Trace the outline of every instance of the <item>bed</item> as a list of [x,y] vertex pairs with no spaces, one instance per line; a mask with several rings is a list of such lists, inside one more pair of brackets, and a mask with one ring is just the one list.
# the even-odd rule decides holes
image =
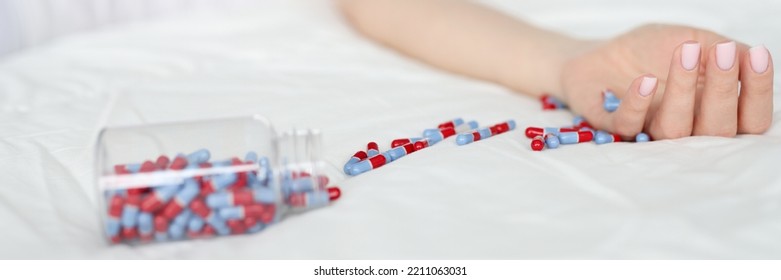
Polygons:
[[[696,137],[639,144],[621,143],[606,145],[580,144],[542,152],[532,152],[522,130],[529,125],[550,126],[570,124],[573,115],[566,111],[541,111],[539,101],[495,85],[442,72],[392,52],[357,35],[327,1],[285,1],[262,1],[241,10],[190,13],[165,19],[119,25],[61,38],[49,44],[0,58],[0,168],[3,179],[0,189],[0,258],[65,259],[603,259],[673,258],[678,259],[757,259],[781,257],[781,98],[775,97],[774,125],[766,135],[730,138]],[[337,168],[369,141],[378,141],[384,149],[392,139],[414,136],[437,123],[458,116],[486,125],[514,118],[520,129],[463,147],[449,140],[357,177],[334,173],[331,179],[343,188],[343,197],[333,206],[290,217],[260,234],[139,246],[109,246],[103,241],[98,217],[93,165],[95,139],[100,127],[263,114],[279,128],[302,127],[319,128],[324,134],[324,161]],[[483,2],[538,24],[585,37],[607,37],[652,20],[706,27],[751,44],[765,43],[772,53],[781,49],[779,2],[758,1],[742,4],[738,11],[726,0],[703,6],[692,0],[662,1],[650,7],[615,1],[495,1]]]

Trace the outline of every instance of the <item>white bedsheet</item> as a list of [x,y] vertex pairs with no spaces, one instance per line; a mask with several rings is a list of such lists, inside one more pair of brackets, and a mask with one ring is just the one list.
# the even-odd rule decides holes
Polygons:
[[[773,128],[765,135],[733,138],[697,137],[640,144],[576,145],[543,152],[531,152],[521,130],[529,125],[567,125],[573,116],[564,111],[542,112],[537,101],[490,84],[443,73],[379,47],[355,34],[326,1],[260,1],[258,7],[231,14],[196,13],[169,20],[135,24],[74,36],[0,60],[0,222],[0,258],[325,258],[329,259],[376,258],[780,258],[781,249],[781,107],[776,97]],[[93,181],[92,158],[95,135],[102,125],[132,124],[254,114],[267,115],[277,127],[314,127],[325,132],[325,160],[337,167],[368,141],[375,140],[386,145],[392,139],[414,135],[440,121],[458,116],[488,124],[514,118],[521,129],[461,148],[449,140],[374,171],[353,178],[335,177],[345,194],[331,207],[292,217],[256,235],[139,246],[107,246],[101,238]],[[653,19],[708,27],[751,44],[765,43],[772,52],[781,53],[781,10],[775,1],[756,1],[736,8],[727,0],[700,7],[693,1],[665,1],[639,6],[608,1],[506,1],[489,1],[508,12],[552,28],[586,36],[609,36]]]

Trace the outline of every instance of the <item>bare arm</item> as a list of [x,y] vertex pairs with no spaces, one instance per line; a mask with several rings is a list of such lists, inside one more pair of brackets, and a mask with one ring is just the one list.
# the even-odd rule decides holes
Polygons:
[[561,92],[559,79],[563,62],[578,48],[581,42],[557,33],[541,29],[498,12],[470,2],[447,0],[340,0],[341,9],[357,30],[377,41],[403,53],[448,71],[498,83],[527,94],[538,95],[545,91],[558,96]]

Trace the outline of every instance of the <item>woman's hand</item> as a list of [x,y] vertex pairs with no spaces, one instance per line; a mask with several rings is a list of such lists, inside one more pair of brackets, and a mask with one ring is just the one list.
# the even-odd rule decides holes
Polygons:
[[[662,25],[648,25],[633,30],[612,40],[588,44],[587,50],[564,62],[561,73],[561,90],[571,109],[581,114],[596,128],[610,131],[629,138],[644,130],[655,139],[677,138],[695,135],[732,136],[739,134],[761,134],[771,126],[773,107],[773,64],[768,51],[762,46],[751,48],[714,33],[689,27]],[[612,89],[623,102],[615,112],[609,113],[603,109],[601,92],[606,89]]]

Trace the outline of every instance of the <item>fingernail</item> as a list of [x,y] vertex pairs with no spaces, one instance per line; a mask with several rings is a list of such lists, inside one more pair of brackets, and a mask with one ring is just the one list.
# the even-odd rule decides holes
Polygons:
[[639,89],[639,94],[644,97],[650,95],[657,83],[657,78],[655,77],[645,76],[641,82]]
[[695,42],[696,43],[687,43],[683,44],[681,54],[681,64],[684,69],[689,70],[694,70],[698,63],[700,59],[700,44]]
[[722,70],[726,71],[732,68],[735,60],[736,44],[733,40],[729,42],[721,43],[716,45],[716,60],[718,67]]
[[750,63],[753,71],[759,74],[764,73],[767,69],[769,65],[769,53],[767,49],[762,45],[756,46],[749,49]]

